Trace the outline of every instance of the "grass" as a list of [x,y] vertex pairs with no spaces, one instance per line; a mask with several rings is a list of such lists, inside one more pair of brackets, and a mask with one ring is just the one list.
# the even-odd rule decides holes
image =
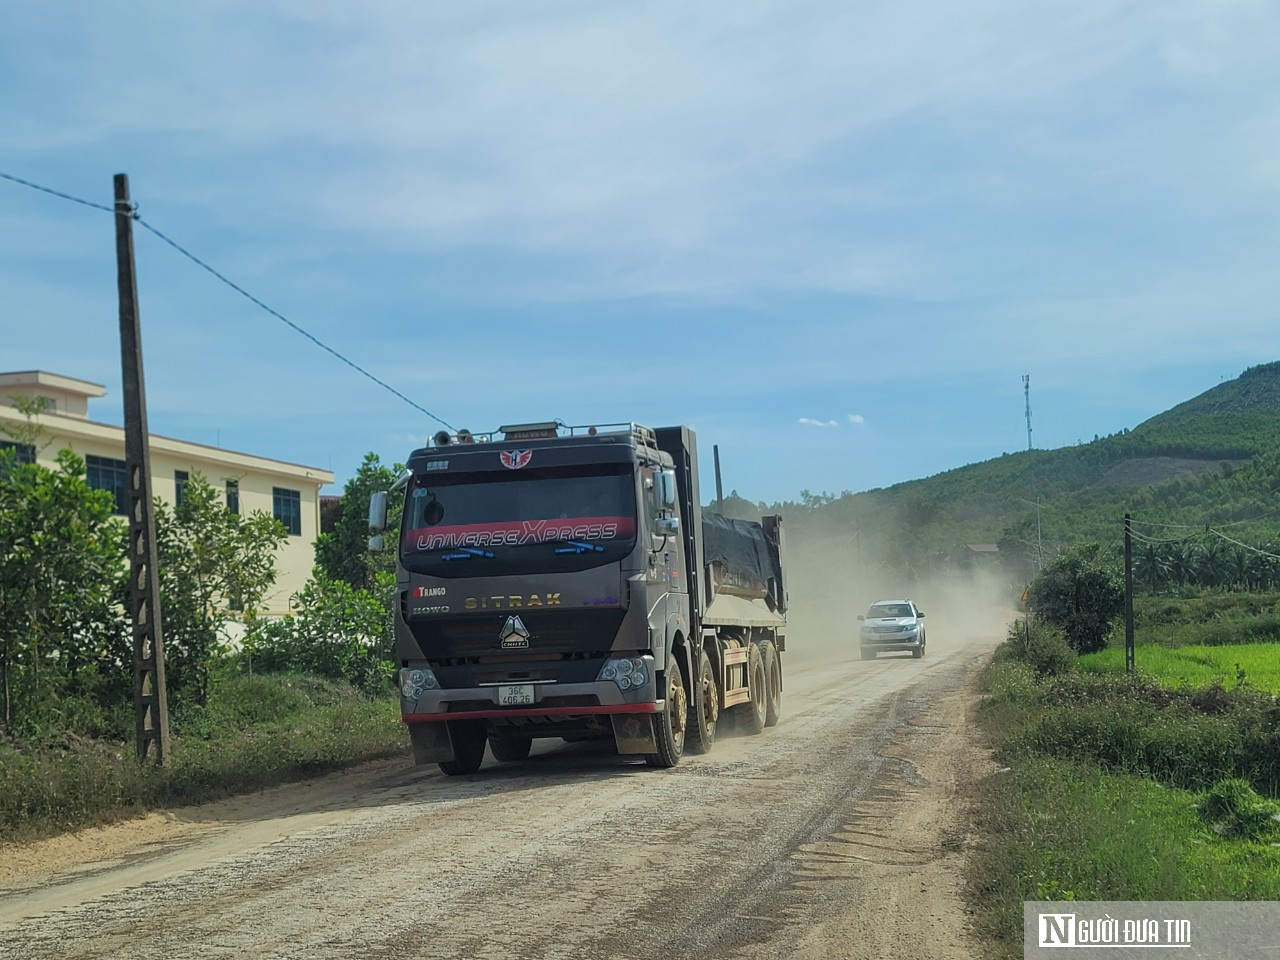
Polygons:
[[978,844],[967,875],[977,932],[1002,957],[1022,956],[1022,903],[1026,900],[1280,900],[1280,781],[1280,674],[1272,663],[1280,652],[1266,644],[1232,647],[1138,648],[1141,677],[1123,675],[1123,650],[1109,650],[1079,660],[1080,670],[1062,668],[1053,652],[1054,637],[1013,632],[984,675],[980,720],[1006,770],[983,781],[973,804]]
[[230,675],[218,681],[208,707],[176,711],[171,723],[170,762],[163,767],[137,761],[132,743],[90,740],[68,735],[33,743],[0,742],[0,841],[22,841],[119,820],[154,809],[204,802],[275,785],[379,757],[406,753],[407,743],[395,698],[370,699],[346,686],[313,677],[284,675],[248,677]]
[[1206,646],[1280,642],[1280,594],[1268,593],[1200,593],[1186,597],[1140,596],[1135,598],[1135,633],[1139,642],[1172,647],[1195,645]]
[[980,939],[996,946],[1002,955],[1021,957],[1024,900],[1167,900],[1174,901],[1280,899],[1280,851],[1269,838],[1235,839],[1214,829],[1221,824],[1200,812],[1205,794],[1167,787],[1142,776],[1110,774],[1095,764],[1029,757],[1005,773],[991,776],[980,786],[976,804],[982,839],[970,863],[970,895],[978,907],[974,920]]

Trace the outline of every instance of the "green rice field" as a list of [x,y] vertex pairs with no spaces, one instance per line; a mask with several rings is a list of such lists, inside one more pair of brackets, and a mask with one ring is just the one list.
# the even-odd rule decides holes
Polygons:
[[[1135,651],[1135,664],[1138,672],[1167,687],[1205,687],[1217,682],[1228,689],[1244,686],[1272,694],[1280,693],[1280,645],[1272,643],[1224,645],[1195,645],[1173,648],[1154,645],[1138,645]],[[1081,656],[1077,664],[1082,671],[1093,673],[1124,673],[1125,659],[1123,647],[1113,647],[1094,654]]]

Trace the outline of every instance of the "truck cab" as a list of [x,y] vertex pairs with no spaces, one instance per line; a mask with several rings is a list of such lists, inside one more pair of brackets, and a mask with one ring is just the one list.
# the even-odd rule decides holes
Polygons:
[[[699,660],[700,613],[707,587],[699,582],[703,564],[693,434],[685,428],[652,429],[633,423],[571,427],[552,422],[507,426],[486,434],[440,432],[431,445],[412,452],[397,490],[404,495],[403,520],[395,540],[397,575],[394,627],[402,712],[418,763],[438,763],[447,774],[471,773],[480,767],[486,745],[499,761],[523,760],[536,737],[612,738],[619,753],[641,755],[653,766],[671,766],[681,758],[692,701],[705,716],[710,698],[717,713],[724,701],[722,677],[704,691],[690,685]],[[371,547],[380,547],[387,497],[378,494],[371,505]]]

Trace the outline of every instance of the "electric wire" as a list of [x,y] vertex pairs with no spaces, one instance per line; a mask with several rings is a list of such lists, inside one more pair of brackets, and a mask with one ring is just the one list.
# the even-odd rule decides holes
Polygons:
[[135,211],[132,216],[141,226],[220,281],[336,358],[414,408],[452,431],[456,431],[455,427],[409,398],[402,393],[329,346],[289,319],[263,302],[177,243],[145,220]]
[[47,194],[82,205],[110,213],[115,213],[113,208],[52,189],[0,171],[0,178],[16,183]]
[[[132,219],[163,242],[265,312],[277,319],[349,367],[436,422],[455,432],[455,427],[325,343],[299,325],[271,307],[169,237],[157,228],[142,218],[135,203],[128,214]],[[114,208],[65,193],[0,171],[0,178],[72,202],[109,213],[118,214]]]

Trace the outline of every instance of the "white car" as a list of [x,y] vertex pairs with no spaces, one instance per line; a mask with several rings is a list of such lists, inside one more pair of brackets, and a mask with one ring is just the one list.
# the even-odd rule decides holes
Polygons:
[[866,615],[857,617],[862,623],[860,631],[860,647],[862,660],[874,659],[879,652],[890,651],[909,651],[917,659],[923,657],[926,649],[926,633],[923,621],[925,615],[910,599],[878,600],[871,605]]

